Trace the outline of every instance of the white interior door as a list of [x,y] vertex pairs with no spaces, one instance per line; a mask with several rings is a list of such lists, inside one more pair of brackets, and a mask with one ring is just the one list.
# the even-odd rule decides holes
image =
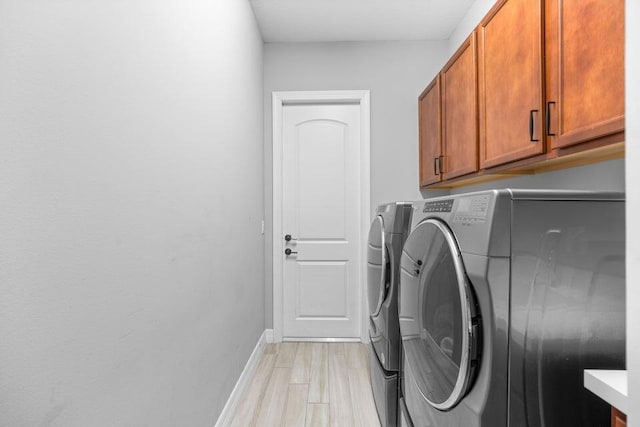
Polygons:
[[[361,147],[360,104],[331,103],[282,105],[282,236],[273,236],[283,240],[283,251],[273,257],[282,261],[283,338],[360,338],[361,272],[360,248],[361,236],[361,204],[360,153]],[[287,233],[297,240],[284,241]],[[287,249],[293,251],[289,256],[283,252]]]

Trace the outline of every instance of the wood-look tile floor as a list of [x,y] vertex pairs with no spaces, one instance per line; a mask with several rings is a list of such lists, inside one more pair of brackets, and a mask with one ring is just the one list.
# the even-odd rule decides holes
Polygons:
[[358,343],[328,343],[287,342],[278,344],[268,344],[251,381],[239,403],[232,423],[232,427],[294,427],[339,427],[380,427],[374,403],[369,376],[369,346]]

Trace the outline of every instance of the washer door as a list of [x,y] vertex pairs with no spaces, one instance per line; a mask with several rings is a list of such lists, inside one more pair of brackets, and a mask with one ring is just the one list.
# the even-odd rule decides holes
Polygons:
[[479,361],[477,353],[480,346],[480,329],[475,300],[463,266],[461,255],[453,234],[443,222],[435,219],[427,219],[418,225],[410,235],[405,244],[401,261],[400,302],[400,324],[406,362],[414,375],[413,380],[424,399],[432,406],[440,410],[448,410],[454,407],[464,396],[472,384]]
[[385,244],[384,231],[384,224],[381,216],[377,216],[373,221],[369,231],[367,257],[367,278],[369,311],[372,317],[378,314],[388,291],[390,283],[390,269],[388,252]]

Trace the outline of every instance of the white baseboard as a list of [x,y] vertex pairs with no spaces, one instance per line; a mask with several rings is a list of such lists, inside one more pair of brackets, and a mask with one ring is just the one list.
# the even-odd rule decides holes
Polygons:
[[259,361],[263,353],[266,343],[273,342],[273,329],[266,329],[261,335],[239,378],[226,403],[214,427],[226,427],[230,425],[241,397],[249,383],[257,367]]

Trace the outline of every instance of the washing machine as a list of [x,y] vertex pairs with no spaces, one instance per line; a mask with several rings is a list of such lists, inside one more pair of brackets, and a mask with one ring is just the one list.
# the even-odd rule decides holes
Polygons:
[[367,270],[367,285],[369,316],[369,332],[371,345],[370,358],[370,373],[375,404],[382,427],[397,426],[398,375],[400,354],[400,333],[398,319],[398,309],[397,290],[399,278],[399,264],[403,244],[408,234],[412,207],[411,202],[396,202],[381,205],[377,208],[376,215],[371,225],[368,237]]
[[584,192],[504,189],[464,194],[415,202],[413,206],[411,232],[405,243],[401,260],[399,309],[402,349],[399,408],[401,425],[420,427],[532,427],[553,426],[592,427],[609,425],[610,407],[583,387],[583,369],[625,369],[624,197],[620,194]]

